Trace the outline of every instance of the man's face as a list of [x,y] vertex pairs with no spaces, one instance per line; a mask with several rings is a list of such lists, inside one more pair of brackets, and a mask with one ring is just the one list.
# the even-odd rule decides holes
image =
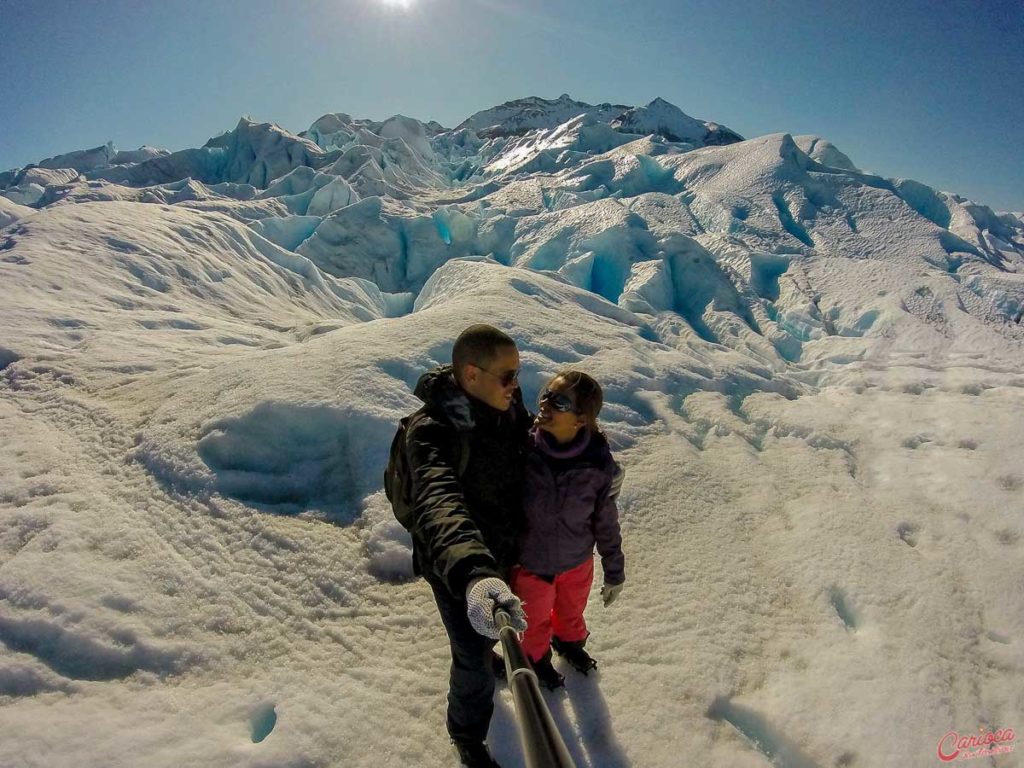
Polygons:
[[496,409],[505,411],[511,406],[513,394],[518,385],[517,377],[520,364],[519,352],[514,346],[499,348],[491,360],[482,367],[471,364],[467,365],[464,371],[464,388],[468,394]]

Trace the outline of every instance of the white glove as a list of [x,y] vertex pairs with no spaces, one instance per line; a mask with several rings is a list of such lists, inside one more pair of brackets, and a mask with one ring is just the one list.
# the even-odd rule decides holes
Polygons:
[[520,599],[514,595],[508,585],[499,578],[488,577],[475,580],[468,585],[466,593],[468,617],[473,628],[479,634],[490,639],[499,639],[499,633],[494,617],[495,607],[501,607],[509,614],[513,628],[519,632],[525,631],[527,623]]
[[601,589],[601,594],[604,606],[607,607],[619,596],[625,584],[611,585],[604,583]]

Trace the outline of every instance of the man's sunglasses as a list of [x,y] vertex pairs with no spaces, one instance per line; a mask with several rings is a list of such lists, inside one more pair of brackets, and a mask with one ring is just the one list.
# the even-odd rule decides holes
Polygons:
[[564,394],[547,389],[540,395],[540,404],[547,402],[556,411],[564,413],[576,413],[575,406],[571,398]]
[[498,380],[503,387],[508,387],[518,380],[518,376],[520,372],[518,369],[509,370],[501,374],[496,374],[484,368],[476,366],[482,371],[498,379]]

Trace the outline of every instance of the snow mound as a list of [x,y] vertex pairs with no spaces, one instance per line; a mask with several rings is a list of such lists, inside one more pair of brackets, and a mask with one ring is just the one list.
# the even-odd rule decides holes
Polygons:
[[72,169],[81,173],[93,171],[109,166],[117,153],[112,142],[109,142],[105,145],[89,149],[79,150],[49,158],[43,159],[36,164],[40,167],[46,169]]
[[61,185],[70,183],[79,179],[80,175],[78,171],[70,168],[50,169],[39,167],[31,167],[25,169],[18,174],[15,179],[15,184],[33,184],[45,187],[52,185]]
[[[80,181],[67,185],[46,188],[37,207],[95,202],[114,201],[169,205],[225,214],[243,223],[266,217],[287,215],[297,212],[288,206],[293,201],[287,198],[260,199],[255,188],[249,185],[227,183],[207,184],[188,177],[179,181],[140,187],[131,187],[104,181]],[[303,210],[309,201],[304,201],[301,206]]]
[[35,209],[15,202],[6,196],[0,195],[0,229],[4,228],[17,221],[35,213]]
[[407,145],[425,158],[433,157],[433,150],[428,140],[424,125],[417,120],[400,115],[397,115],[383,122],[377,132],[382,138],[401,139]]
[[822,165],[841,169],[859,172],[850,159],[830,142],[817,136],[802,135],[793,137],[794,141],[803,153]]
[[29,183],[10,186],[3,191],[3,197],[16,205],[29,207],[37,205],[43,198],[46,192],[45,188],[39,184]]
[[382,457],[361,447],[360,439],[388,430],[386,424],[335,408],[324,406],[301,406],[284,402],[261,402],[246,413],[205,424],[195,447],[211,476],[213,490],[246,503],[285,512],[328,510],[332,519],[339,522],[350,522],[357,516],[354,504],[376,486],[378,472],[369,472],[378,469]]
[[[389,305],[375,285],[357,280],[338,280],[319,271],[306,258],[284,250],[227,217],[175,207],[119,202],[104,202],[60,206],[39,211],[9,229],[3,253],[2,301],[9,310],[6,331],[19,341],[16,349],[20,357],[43,356],[49,361],[43,370],[21,369],[14,375],[27,382],[44,375],[58,375],[64,366],[74,364],[82,377],[98,380],[125,375],[126,371],[168,370],[179,364],[189,367],[195,353],[210,360],[255,349],[276,347],[316,334],[320,329],[387,316]],[[145,344],[125,342],[144,337]]]

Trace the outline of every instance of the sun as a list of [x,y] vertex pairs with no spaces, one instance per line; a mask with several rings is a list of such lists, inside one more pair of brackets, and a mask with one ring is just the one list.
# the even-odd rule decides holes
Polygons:
[[380,4],[390,8],[405,10],[410,9],[415,0],[377,0]]

